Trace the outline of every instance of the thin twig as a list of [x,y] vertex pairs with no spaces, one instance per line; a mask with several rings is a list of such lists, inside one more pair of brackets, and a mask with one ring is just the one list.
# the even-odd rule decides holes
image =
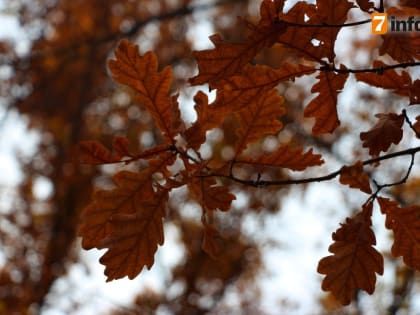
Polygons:
[[[200,177],[218,177],[228,179],[246,186],[257,187],[257,188],[271,186],[279,186],[294,185],[317,182],[327,181],[333,179],[341,174],[341,168],[337,170],[326,175],[316,177],[312,177],[300,179],[274,180],[247,180],[236,177],[232,174],[228,175],[215,173],[212,173],[200,175]],[[377,185],[383,188],[392,186],[404,183],[407,179],[409,175],[414,164],[414,158],[416,153],[420,151],[420,146],[416,147],[392,153],[362,161],[362,165],[367,165],[374,164],[378,162],[394,158],[400,156],[411,155],[412,159],[408,170],[406,176],[402,179],[397,182],[389,184],[383,185]]]
[[323,23],[317,24],[305,23],[301,23],[291,22],[286,20],[282,20],[278,18],[274,20],[274,24],[285,24],[288,26],[307,28],[336,28],[349,27],[361,25],[369,23],[373,20],[367,19],[359,21],[340,24],[333,24]]

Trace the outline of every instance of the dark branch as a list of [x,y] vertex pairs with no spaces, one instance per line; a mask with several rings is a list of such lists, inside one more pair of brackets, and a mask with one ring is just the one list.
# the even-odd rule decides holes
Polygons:
[[322,67],[318,70],[325,71],[332,71],[338,73],[375,73],[379,75],[382,75],[385,71],[394,69],[420,66],[420,62],[403,62],[405,63],[400,63],[392,65],[382,66],[384,67],[378,67],[359,69],[353,69],[349,68],[345,69],[336,68],[335,66],[333,67]]
[[298,27],[309,28],[336,28],[349,27],[361,25],[366,24],[371,22],[371,19],[368,19],[354,22],[339,24],[333,24],[323,23],[319,24],[301,23],[290,22],[285,20],[276,19],[273,24],[285,24],[288,26]]
[[[257,187],[278,186],[295,185],[308,183],[319,182],[327,181],[333,179],[338,176],[341,172],[341,168],[324,176],[299,179],[275,180],[248,180],[242,179],[235,177],[232,173],[228,175],[214,173],[201,175],[201,177],[216,177],[225,178],[230,180],[241,184],[246,186]],[[401,156],[410,155],[412,158],[409,168],[404,178],[394,183],[382,185],[377,186],[383,188],[401,184],[407,180],[410,173],[414,164],[414,158],[416,153],[420,151],[420,146],[416,147],[383,155],[378,157],[373,158],[363,161],[363,165],[367,165],[374,164],[386,160]]]

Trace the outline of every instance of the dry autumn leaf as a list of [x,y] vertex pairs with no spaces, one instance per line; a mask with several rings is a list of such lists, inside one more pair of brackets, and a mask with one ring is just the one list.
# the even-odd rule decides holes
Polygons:
[[[392,90],[396,93],[402,95],[408,95],[411,84],[411,78],[408,72],[403,71],[399,74],[393,69],[380,73],[358,73],[355,75],[357,80],[364,82],[372,86]],[[375,60],[372,67],[380,69],[389,65],[381,61]]]
[[319,81],[312,87],[311,92],[314,93],[319,93],[306,107],[304,111],[304,117],[315,117],[315,123],[312,129],[312,133],[316,135],[324,133],[332,133],[340,124],[337,113],[337,100],[338,94],[343,88],[349,74],[337,74],[333,72],[322,72],[316,77]]
[[383,271],[383,256],[372,246],[376,244],[376,239],[371,227],[372,202],[370,202],[364,206],[362,211],[352,218],[347,218],[345,223],[332,235],[334,242],[329,248],[329,251],[334,254],[320,260],[318,267],[318,272],[326,275],[322,283],[322,290],[331,291],[341,304],[348,305],[355,297],[357,290],[363,290],[371,294],[375,291],[376,277],[375,273],[382,275]]
[[[354,7],[353,3],[346,0],[337,1],[335,0],[326,0],[324,1],[317,1],[317,13],[315,16],[311,17],[308,23],[319,24],[339,25],[346,22],[349,10]],[[313,37],[320,41],[319,45],[317,47],[318,54],[320,58],[327,57],[329,62],[333,62],[335,58],[334,45],[340,28],[331,27],[324,29],[318,28]]]
[[373,11],[374,6],[374,2],[372,2],[369,0],[356,0],[357,4],[360,8],[362,10],[366,12],[370,12]]
[[178,106],[169,95],[170,86],[172,82],[172,70],[168,66],[158,73],[158,63],[156,55],[152,52],[148,52],[143,56],[140,55],[138,46],[133,44],[126,40],[122,40],[115,51],[115,59],[109,61],[109,67],[115,81],[128,86],[138,92],[138,97],[141,104],[146,107],[155,120],[157,125],[162,132],[167,143],[172,143],[174,138],[179,132],[174,127],[173,121],[181,121],[181,117],[173,117],[179,115],[179,108],[173,108]]
[[257,158],[238,158],[237,161],[239,163],[254,164],[253,165],[269,167],[276,167],[287,168],[291,170],[298,171],[302,171],[308,167],[320,165],[324,163],[324,162],[319,154],[314,154],[311,149],[303,154],[303,148],[292,148],[287,145],[283,145],[271,153],[266,153]]
[[[417,32],[389,32],[381,36],[383,40],[382,44],[379,48],[379,53],[381,56],[387,54],[395,60],[399,62],[413,62],[417,59],[420,59],[420,51],[418,45],[419,37]],[[398,18],[403,19],[408,16],[418,16],[420,13],[420,9],[405,7],[399,8],[395,7],[391,7],[386,9],[389,16],[394,16]]]
[[102,164],[119,162],[121,157],[117,155],[111,153],[104,145],[97,141],[80,141],[78,148],[78,154],[80,162],[83,163],[96,165],[97,164]]
[[382,213],[386,215],[386,220],[385,224],[387,228],[392,230],[394,234],[394,242],[391,249],[391,252],[394,257],[402,256],[405,264],[409,267],[420,271],[420,206],[417,205],[400,208],[396,202],[387,198],[378,197],[378,201]]
[[150,269],[154,262],[154,255],[158,246],[163,244],[164,238],[162,221],[165,214],[166,205],[168,198],[168,191],[159,188],[157,192],[142,186],[139,195],[136,196],[136,200],[132,199],[134,206],[134,212],[126,214],[116,214],[111,216],[110,221],[110,230],[106,237],[99,242],[97,247],[100,249],[108,248],[107,252],[100,258],[100,262],[106,266],[105,273],[107,277],[107,281],[122,278],[126,276],[130,279],[134,278],[140,273],[144,266]]
[[218,107],[214,105],[208,103],[208,98],[206,94],[200,91],[194,96],[195,105],[194,108],[197,113],[197,120],[185,131],[184,136],[189,145],[196,150],[205,142],[206,138],[206,132],[220,125],[220,122],[223,121],[224,117],[227,113],[227,109],[224,107]]
[[360,132],[360,138],[363,142],[363,147],[369,148],[369,154],[373,156],[378,156],[381,151],[386,152],[389,148],[392,143],[397,144],[401,141],[403,133],[402,128],[404,121],[404,116],[393,113],[380,113],[375,115],[379,120],[372,129],[366,132]]
[[261,18],[258,24],[254,25],[248,22],[244,22],[250,34],[245,41],[238,43],[230,43],[223,40],[219,34],[212,35],[210,39],[216,48],[212,49],[193,52],[198,64],[199,74],[190,80],[191,85],[198,85],[208,83],[211,88],[215,88],[220,86],[219,81],[232,76],[241,72],[241,70],[260,50],[266,47],[271,47],[275,42],[279,34],[285,31],[286,27],[283,25],[273,23],[282,7],[282,1],[274,1],[264,0],[261,4],[260,8]]
[[340,183],[344,185],[348,185],[352,188],[356,188],[361,190],[361,191],[369,194],[373,192],[372,191],[370,186],[369,179],[368,175],[364,172],[363,168],[363,164],[360,160],[351,166],[343,166],[341,170],[339,179]]
[[229,192],[229,189],[225,186],[217,186],[215,179],[211,178],[196,177],[191,180],[189,184],[189,189],[194,195],[196,199],[205,211],[209,210],[212,211],[218,210],[223,211],[229,211],[232,201],[236,199],[235,195]]
[[238,140],[237,143],[236,155],[239,155],[242,151],[246,149],[247,145],[258,140],[263,136],[268,135],[273,135],[279,132],[283,127],[283,123],[278,119],[285,114],[285,108],[283,107],[284,99],[280,96],[278,94],[277,90],[271,89],[262,94],[251,104],[236,114],[240,123],[240,127],[237,131]]

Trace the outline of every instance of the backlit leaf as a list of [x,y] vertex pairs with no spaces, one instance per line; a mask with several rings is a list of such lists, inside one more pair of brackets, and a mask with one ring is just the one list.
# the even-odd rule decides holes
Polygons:
[[360,8],[362,10],[366,12],[371,12],[373,10],[374,6],[374,2],[372,2],[369,0],[356,0],[357,4]]
[[354,218],[347,218],[345,223],[332,235],[334,242],[329,248],[329,251],[334,254],[323,258],[319,263],[318,268],[318,272],[326,275],[322,283],[322,289],[330,292],[344,305],[348,305],[355,297],[357,290],[363,290],[371,294],[375,291],[376,277],[375,273],[382,275],[383,271],[383,256],[372,246],[376,244],[376,239],[371,227],[372,202],[369,202]]
[[341,170],[339,180],[341,184],[348,185],[352,188],[356,188],[361,190],[361,191],[369,194],[372,192],[371,189],[368,175],[364,172],[363,168],[363,164],[360,160],[351,166],[343,166]]
[[360,137],[363,142],[363,147],[369,148],[369,154],[373,156],[377,156],[381,151],[386,152],[392,143],[397,144],[401,141],[403,133],[402,127],[404,120],[404,116],[393,113],[388,113],[386,114],[381,113],[374,115],[380,119],[379,120],[372,129],[366,132],[361,132]]
[[174,160],[173,155],[169,152],[160,154],[159,158],[149,161],[149,167],[139,172],[123,171],[117,173],[112,177],[117,187],[111,190],[99,190],[94,193],[93,200],[82,212],[82,223],[79,229],[79,234],[82,238],[82,244],[83,248],[88,249],[98,246],[99,242],[109,234],[111,227],[110,219],[117,214],[131,214],[136,212],[136,207],[143,202],[143,193],[152,187],[152,175],[157,172],[164,174],[167,166],[172,164]]
[[315,117],[315,123],[312,129],[312,133],[316,135],[324,133],[332,133],[340,124],[337,113],[337,98],[338,94],[343,88],[349,74],[337,74],[333,72],[326,72],[322,71],[317,77],[319,81],[312,87],[311,92],[314,93],[319,93],[306,107],[304,111],[304,117]]
[[402,256],[405,264],[409,267],[420,271],[420,206],[417,205],[400,208],[396,202],[387,198],[378,197],[378,201],[382,213],[386,215],[386,220],[385,224],[387,228],[392,230],[394,234],[394,242],[392,246],[391,252],[394,257]]
[[236,114],[240,123],[240,127],[237,132],[238,137],[237,150],[237,155],[241,152],[246,149],[247,145],[258,140],[263,136],[268,135],[273,135],[279,132],[283,127],[283,123],[278,119],[285,114],[285,108],[283,107],[284,99],[280,96],[276,90],[272,89],[260,95],[253,103]]
[[222,87],[217,90],[217,97],[214,105],[221,108],[228,108],[232,111],[235,112],[244,108],[251,104],[263,93],[267,90],[275,87],[280,83],[290,81],[294,81],[296,77],[310,74],[316,71],[314,67],[303,65],[295,65],[288,63],[284,63],[280,69],[273,69],[269,67],[261,65],[252,66],[250,65],[245,66],[241,74],[223,79]]
[[[418,44],[420,37],[414,29],[414,23],[412,26],[412,31],[400,29],[400,31],[388,32],[382,36],[383,42],[379,49],[379,54],[383,55],[387,54],[395,60],[399,62],[412,62],[416,59],[420,59],[420,52]],[[420,10],[408,7],[402,8],[391,7],[387,9],[387,15],[396,17],[399,20],[406,20],[410,16],[419,16]],[[395,23],[395,27],[400,24]]]
[[[309,60],[325,64],[325,57],[332,63],[335,57],[334,46],[337,35],[340,30],[340,27],[317,28],[319,27],[299,27],[289,26],[284,33],[280,34],[277,41],[289,49],[295,54]],[[279,23],[286,21],[293,24],[321,25],[324,24],[339,25],[344,23],[347,19],[348,11],[353,7],[353,3],[345,0],[341,1],[333,0],[325,0],[321,1],[317,1],[317,5],[311,4],[304,1],[299,1],[286,13],[279,15]]]
[[144,266],[150,269],[154,262],[154,256],[158,245],[162,245],[164,240],[163,228],[163,224],[162,220],[165,214],[166,205],[168,198],[168,192],[159,188],[157,192],[142,188],[139,200],[133,201],[134,213],[113,215],[110,219],[110,232],[106,237],[99,242],[98,249],[108,248],[108,251],[101,257],[100,262],[106,266],[105,273],[108,281],[128,276],[129,279],[133,279],[140,273]]
[[99,242],[109,234],[111,227],[110,218],[116,214],[127,214],[135,212],[135,203],[141,203],[143,192],[151,188],[151,182],[147,172],[134,173],[134,172],[123,171],[114,175],[114,180],[118,187],[112,190],[100,190],[96,192],[93,197],[93,202],[86,207],[82,214],[82,224],[79,230],[79,234],[82,238],[82,246],[86,249],[97,247]]
[[[393,90],[396,93],[402,95],[407,95],[411,84],[411,78],[408,72],[402,70],[401,75],[392,69],[393,70],[387,70],[380,74],[374,73],[358,73],[354,76],[356,76],[357,80],[362,81],[372,86],[378,87],[380,88]],[[388,66],[384,62],[376,60],[373,63],[373,67],[378,68]]]
[[168,66],[158,73],[158,61],[156,56],[153,52],[148,52],[143,56],[140,55],[138,46],[133,44],[126,40],[122,40],[115,51],[115,59],[109,61],[109,68],[112,73],[114,80],[130,87],[137,91],[139,99],[142,105],[146,107],[155,120],[157,125],[162,132],[167,143],[172,143],[174,138],[178,132],[173,127],[173,121],[180,121],[180,117],[172,117],[179,114],[179,110],[172,108],[178,106],[169,95],[170,86],[172,82],[172,70]]
[[188,187],[205,211],[209,210],[213,211],[217,210],[223,211],[227,211],[230,209],[232,201],[236,199],[235,195],[229,192],[229,189],[225,186],[217,186],[216,181],[212,178],[195,177],[191,181]]
[[415,81],[414,82],[410,88],[409,95],[410,101],[410,105],[419,104],[420,104],[420,79],[419,79]]
[[113,139],[113,149],[118,155],[119,156],[124,157],[133,155],[130,153],[129,146],[129,140],[125,137],[118,136]]
[[121,159],[119,156],[111,153],[104,145],[97,141],[80,141],[79,144],[78,153],[80,162],[88,164],[97,164],[112,163],[117,162]]
[[238,43],[230,43],[223,40],[219,34],[212,35],[210,39],[215,46],[214,49],[193,52],[197,61],[199,70],[199,74],[190,80],[190,84],[197,85],[208,83],[212,89],[219,85],[218,81],[240,73],[241,69],[263,48],[272,46],[275,42],[278,35],[285,30],[285,26],[273,23],[282,5],[282,1],[276,1],[264,0],[260,8],[261,18],[257,26],[248,22],[246,25],[250,34],[245,41]]
[[[346,0],[317,0],[317,15],[314,17],[309,16],[310,18],[309,23],[336,25],[340,25],[346,22],[349,10],[354,7],[353,3]],[[330,62],[334,62],[335,56],[334,47],[337,36],[341,28],[337,27],[331,27],[327,28],[318,28],[314,38],[320,41],[319,45],[315,47],[328,58]]]
[[194,96],[195,105],[194,108],[197,113],[197,119],[185,132],[185,137],[188,143],[192,148],[197,149],[205,142],[206,138],[206,132],[220,125],[224,118],[227,112],[226,107],[217,107],[213,105],[208,104],[208,99],[207,95],[200,91]]
[[273,152],[264,154],[256,159],[252,158],[240,158],[235,162],[241,163],[254,164],[254,165],[270,167],[278,167],[287,168],[296,171],[301,171],[309,167],[323,164],[324,162],[319,154],[313,154],[312,149],[304,153],[303,152],[303,148],[291,148],[287,145],[283,145]]

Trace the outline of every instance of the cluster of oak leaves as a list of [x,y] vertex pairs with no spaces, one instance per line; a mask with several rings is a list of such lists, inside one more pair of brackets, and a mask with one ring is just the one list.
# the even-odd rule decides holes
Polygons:
[[[316,135],[333,132],[339,125],[337,110],[337,97],[351,72],[355,72],[356,79],[377,87],[388,89],[408,99],[410,105],[420,103],[420,80],[413,80],[407,71],[396,72],[396,68],[379,60],[373,62],[371,71],[353,71],[342,65],[335,67],[334,44],[341,25],[345,24],[349,9],[357,7],[367,13],[377,10],[370,1],[358,0],[354,3],[350,1],[319,0],[314,4],[299,2],[287,12],[283,14],[283,0],[274,1],[264,0],[260,9],[261,18],[257,25],[244,21],[249,34],[241,43],[228,43],[218,35],[210,36],[215,48],[194,53],[200,73],[189,80],[192,85],[208,84],[210,89],[216,90],[216,98],[210,105],[205,93],[199,91],[194,97],[197,120],[187,128],[181,118],[176,95],[170,95],[172,69],[168,67],[158,72],[158,60],[152,51],[140,56],[138,47],[126,40],[121,41],[115,51],[115,59],[109,61],[109,68],[115,81],[135,90],[140,104],[148,110],[162,133],[163,143],[142,152],[131,153],[127,138],[115,137],[112,152],[96,141],[85,141],[80,144],[81,161],[91,164],[124,163],[147,161],[147,166],[137,171],[120,171],[113,176],[115,189],[96,191],[92,201],[84,210],[79,232],[85,248],[109,249],[100,259],[109,281],[127,276],[131,279],[137,276],[145,266],[152,267],[157,246],[163,244],[163,219],[171,190],[185,185],[200,204],[203,212],[203,249],[212,256],[216,252],[217,229],[210,222],[215,210],[228,211],[235,197],[222,182],[226,181],[259,187],[275,184],[259,179],[252,181],[235,177],[234,168],[241,165],[284,168],[297,171],[320,165],[324,162],[319,154],[286,144],[280,146],[273,152],[264,153],[256,157],[247,156],[246,149],[249,144],[281,132],[283,125],[279,118],[285,113],[284,100],[276,88],[279,83],[293,80],[297,77],[315,74],[317,81],[310,91],[317,95],[305,107],[304,116],[315,118],[312,134]],[[388,150],[392,143],[399,144],[403,134],[404,115],[395,113],[379,113],[377,125],[359,136],[373,159],[342,168],[338,173],[341,183],[360,190],[370,195],[359,213],[345,221],[332,236],[334,241],[328,250],[333,254],[319,261],[318,272],[325,275],[321,288],[332,292],[343,305],[350,303],[357,290],[374,291],[376,274],[383,274],[383,256],[373,247],[377,242],[371,226],[372,204],[376,201],[386,218],[386,227],[394,232],[393,256],[402,256],[407,266],[420,270],[420,206],[401,207],[393,200],[380,196],[381,186],[373,192],[363,166],[380,160],[380,153]],[[229,161],[202,158],[198,149],[206,140],[206,132],[220,125],[228,115],[234,115],[240,124],[233,158]],[[400,64],[415,65],[420,56],[420,38],[402,34],[395,36],[384,35],[379,55],[387,54]],[[299,64],[285,63],[277,70],[264,65],[251,65],[250,61],[263,49],[272,46],[276,42],[293,51],[300,60]],[[420,16],[420,10],[414,2],[406,1],[407,5],[396,8],[387,8],[387,12],[406,16],[415,15]],[[317,39],[320,43],[315,46],[312,39]]]

